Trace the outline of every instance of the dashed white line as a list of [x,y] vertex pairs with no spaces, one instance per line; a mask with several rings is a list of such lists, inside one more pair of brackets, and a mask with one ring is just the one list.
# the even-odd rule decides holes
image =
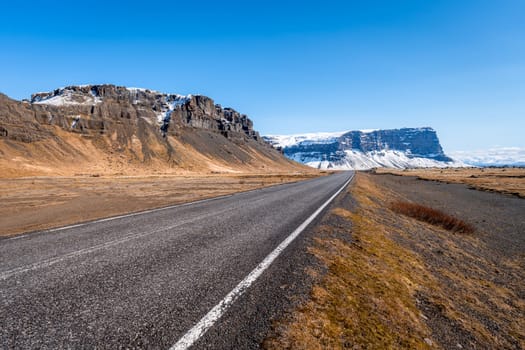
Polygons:
[[332,200],[350,183],[354,176],[353,173],[349,180],[333,195],[299,226],[253,270],[229,293],[196,324],[181,338],[169,350],[185,350],[192,346],[200,337],[206,333],[225,312],[252,284],[272,263],[291,242],[320,214],[325,207],[329,205]]

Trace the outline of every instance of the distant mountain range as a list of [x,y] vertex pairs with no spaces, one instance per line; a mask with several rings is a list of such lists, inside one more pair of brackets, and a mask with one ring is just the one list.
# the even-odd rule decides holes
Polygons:
[[230,108],[223,108],[207,96],[169,94],[146,89],[107,85],[71,86],[33,95],[30,100],[16,101],[0,93],[0,176],[67,175],[87,173],[95,174],[130,174],[173,173],[260,172],[303,171],[307,168],[288,159],[320,169],[369,169],[375,167],[411,168],[418,167],[493,166],[511,165],[525,166],[525,149],[514,148],[494,149],[484,152],[456,152],[450,157],[444,153],[435,131],[429,127],[386,130],[369,130],[293,135],[269,135],[261,138],[248,117]]
[[0,93],[0,176],[64,175],[85,174],[123,174],[127,175],[161,173],[273,172],[280,172],[294,170],[302,171],[308,168],[289,160],[265,142],[253,128],[253,123],[246,115],[229,108],[223,108],[207,96],[169,94],[146,89],[107,85],[70,86],[49,92],[33,94],[30,100],[16,101]]
[[429,127],[407,128],[387,130],[366,130],[331,133],[320,133],[296,135],[270,135],[262,137],[279,149],[289,158],[313,167],[323,169],[349,169],[362,170],[377,167],[405,168],[426,167],[451,167],[464,166],[465,164],[448,157],[443,151],[435,130]]

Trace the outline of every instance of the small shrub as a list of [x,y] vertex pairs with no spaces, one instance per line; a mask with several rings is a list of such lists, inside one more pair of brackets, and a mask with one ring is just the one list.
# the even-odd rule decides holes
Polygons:
[[391,209],[396,212],[436,226],[439,226],[453,232],[467,233],[471,233],[475,230],[473,226],[463,221],[441,211],[415,203],[398,201],[391,204]]

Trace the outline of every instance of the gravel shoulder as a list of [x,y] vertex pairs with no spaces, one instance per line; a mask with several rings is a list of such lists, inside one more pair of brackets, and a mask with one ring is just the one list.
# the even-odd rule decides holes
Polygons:
[[377,175],[372,178],[377,184],[398,193],[402,197],[414,202],[424,204],[456,216],[469,222],[475,226],[477,231],[476,236],[487,250],[483,252],[492,258],[509,259],[524,258],[525,250],[525,200],[514,196],[477,190],[462,184],[447,184],[442,182],[427,180],[407,176]]

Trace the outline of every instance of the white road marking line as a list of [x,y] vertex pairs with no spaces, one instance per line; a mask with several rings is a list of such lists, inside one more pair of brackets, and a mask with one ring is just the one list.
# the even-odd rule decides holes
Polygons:
[[214,307],[195,325],[168,350],[185,350],[192,346],[201,336],[205,334],[226,311],[251,285],[272,263],[281,253],[322,211],[353,179],[354,175],[353,173],[349,180],[333,195],[322,205],[307,219],[298,227],[277,247],[228,294]]

